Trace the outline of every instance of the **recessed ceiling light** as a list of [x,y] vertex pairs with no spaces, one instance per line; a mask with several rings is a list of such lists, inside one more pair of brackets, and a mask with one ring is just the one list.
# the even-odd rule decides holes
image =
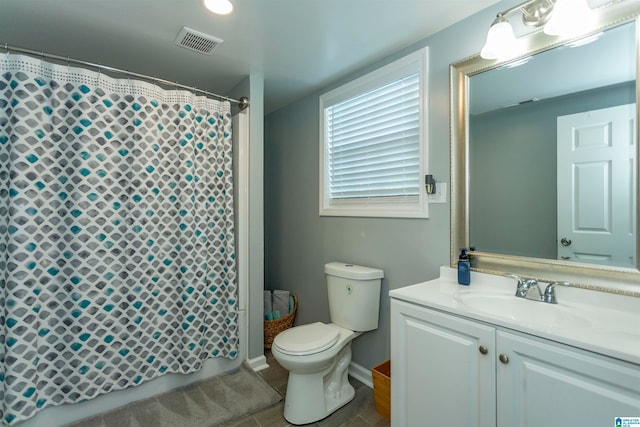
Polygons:
[[233,9],[232,3],[228,0],[204,0],[204,4],[207,9],[214,13],[224,15],[231,13]]

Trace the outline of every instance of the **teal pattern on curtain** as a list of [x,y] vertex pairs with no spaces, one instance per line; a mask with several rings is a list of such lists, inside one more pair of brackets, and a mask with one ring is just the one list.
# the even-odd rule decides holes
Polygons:
[[233,213],[231,118],[229,103],[197,96],[187,91],[166,90],[149,83],[128,79],[114,79],[93,71],[50,63],[23,55],[0,54],[0,418],[9,425],[19,422],[48,406],[85,400],[111,391],[134,386],[165,373],[188,373],[199,369],[208,357],[236,358],[238,349],[237,298]]

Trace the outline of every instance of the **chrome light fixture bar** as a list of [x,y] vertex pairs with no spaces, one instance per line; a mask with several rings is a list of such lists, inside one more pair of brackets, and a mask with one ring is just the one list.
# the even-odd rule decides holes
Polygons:
[[501,60],[516,56],[522,49],[521,41],[516,38],[512,27],[506,16],[516,12],[521,12],[523,25],[536,28],[544,26],[544,33],[554,36],[571,36],[579,34],[593,24],[594,20],[592,11],[587,4],[586,0],[529,0],[519,5],[498,13],[489,30],[486,42],[481,51],[481,56],[486,59],[496,59]]

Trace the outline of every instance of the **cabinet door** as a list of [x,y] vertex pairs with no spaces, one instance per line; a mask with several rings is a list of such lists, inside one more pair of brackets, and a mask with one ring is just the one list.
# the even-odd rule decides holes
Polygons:
[[527,426],[574,426],[589,427],[614,426],[614,417],[640,416],[640,366],[607,358],[564,345],[499,331],[497,335],[497,351],[508,358],[507,363],[499,363],[497,368],[498,410],[498,427]]
[[391,424],[396,427],[413,426],[479,426],[483,427],[495,425],[495,329],[436,311],[423,308],[405,302],[391,300]]

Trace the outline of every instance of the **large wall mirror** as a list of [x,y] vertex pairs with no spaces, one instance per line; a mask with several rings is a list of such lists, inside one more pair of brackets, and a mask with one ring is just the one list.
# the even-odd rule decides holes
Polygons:
[[568,280],[578,285],[605,290],[615,288],[624,291],[626,283],[640,281],[638,257],[638,162],[637,123],[638,17],[640,7],[632,1],[612,3],[597,9],[598,29],[571,40],[561,40],[538,31],[525,37],[526,54],[506,62],[492,61],[475,56],[451,65],[451,107],[452,205],[451,264],[456,265],[458,248],[472,246],[477,248],[472,264],[475,270],[497,274],[515,273],[545,281]]

